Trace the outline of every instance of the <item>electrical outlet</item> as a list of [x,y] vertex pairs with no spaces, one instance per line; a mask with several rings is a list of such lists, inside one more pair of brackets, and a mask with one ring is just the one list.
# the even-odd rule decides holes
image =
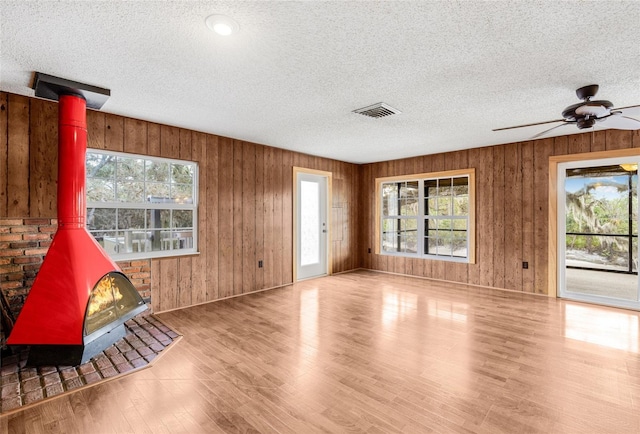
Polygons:
[[263,260],[259,260],[258,262],[258,266],[259,268],[263,268]]
[[522,264],[522,268],[524,269],[528,269],[528,262],[524,261]]

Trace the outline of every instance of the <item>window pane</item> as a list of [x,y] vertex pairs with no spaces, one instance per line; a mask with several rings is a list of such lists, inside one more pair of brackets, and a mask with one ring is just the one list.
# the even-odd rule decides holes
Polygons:
[[384,246],[384,250],[389,251],[397,251],[398,247],[398,242],[399,232],[393,231],[389,231],[391,232],[386,232],[384,238],[385,241]]
[[398,251],[398,242],[399,232],[388,232],[383,235],[383,250],[389,252],[394,252]]
[[455,219],[453,220],[452,221],[453,229],[458,230],[462,230],[466,231],[467,229],[467,220],[465,219]]
[[440,230],[444,230],[449,231],[452,227],[452,221],[451,219],[443,218],[442,219],[438,219],[438,229]]
[[394,182],[393,184],[383,184],[382,191],[383,196],[382,200],[383,202],[383,216],[391,216],[398,215],[398,187]]
[[398,219],[392,218],[385,218],[383,221],[383,232],[394,232],[398,230]]
[[144,171],[144,160],[142,159],[136,158],[118,157],[117,164],[116,179],[120,180],[137,181],[144,181],[145,177]]
[[409,253],[417,253],[417,232],[407,232],[403,234],[401,240],[402,242],[401,247],[401,251]]
[[419,207],[419,197],[418,182],[416,181],[411,182],[403,183],[401,187],[401,206],[400,215],[409,216],[414,216],[418,215]]
[[[163,228],[168,228],[169,224],[169,220],[171,217],[169,210],[151,209],[146,210],[147,218],[147,230],[149,233],[149,238],[151,242],[151,251],[155,251],[162,250],[162,244]],[[163,219],[166,225],[163,227]]]
[[428,230],[430,231],[426,232],[427,236],[425,243],[425,253],[428,254],[435,254],[437,250],[438,239],[437,234],[438,236],[438,231],[436,230]]
[[116,157],[111,155],[100,154],[92,152],[87,152],[86,157],[86,174],[87,178],[115,179],[115,163]]
[[170,184],[166,183],[146,183],[146,200],[152,203],[170,203],[174,201],[170,199]]
[[191,229],[193,226],[193,211],[189,210],[173,210],[172,217],[173,217],[172,222],[172,227],[182,229]]
[[316,264],[320,262],[320,204],[319,183],[302,180],[300,183],[301,194],[300,192],[300,225],[302,244],[303,247],[300,253],[300,265],[303,266],[312,264]]
[[435,219],[429,218],[431,219],[425,219],[425,224],[424,228],[425,234],[431,229],[436,229],[437,227],[437,220]]
[[565,184],[566,194],[566,224],[567,232],[575,232],[595,234],[621,234],[628,233],[629,209],[629,175],[620,169],[620,165],[615,166],[597,167],[591,168],[587,171],[567,170],[567,176]]
[[147,211],[147,227],[152,229],[163,228],[169,228],[170,226],[171,213],[169,209],[151,209]]
[[171,164],[147,160],[145,164],[146,172],[146,180],[153,182],[169,182],[170,180],[169,173],[170,165]]
[[415,219],[403,219],[402,218],[400,227],[402,231],[417,231],[417,220]]
[[467,257],[467,239],[466,232],[453,232],[453,256],[460,257]]
[[447,178],[443,179],[438,179],[438,196],[451,196],[453,195],[452,188],[452,179],[450,178]]
[[401,230],[401,240],[400,251],[411,253],[417,253],[417,245],[418,241],[417,226],[418,222],[417,219],[403,219],[400,226]]
[[98,233],[102,233],[105,231],[116,230],[116,209],[94,208],[89,208],[87,211],[87,226],[90,231]]
[[124,235],[120,232],[115,231],[104,234],[102,238],[101,236],[102,241],[101,243],[107,253],[111,254],[126,253],[124,250]]
[[468,196],[456,196],[454,200],[453,207],[453,215],[458,216],[467,216],[469,212],[468,207]]
[[631,219],[632,217],[632,234],[636,235],[638,234],[637,219],[638,202],[637,189],[637,184],[638,178],[637,174],[632,176],[632,214]]
[[624,271],[628,271],[629,267],[629,237],[600,236],[594,235],[566,235],[566,264],[569,266]]
[[153,232],[151,231],[139,229],[130,229],[128,230],[122,231],[124,240],[123,245],[124,251],[121,250],[120,253],[129,253],[148,252],[153,251]]
[[448,216],[452,215],[452,205],[453,199],[449,196],[439,196],[437,202],[438,203],[437,208],[437,215]]
[[144,182],[118,181],[117,184],[117,193],[116,197],[117,201],[122,202],[135,202],[139,203],[144,202]]
[[145,209],[118,209],[117,212],[118,225],[118,229],[145,229]]
[[439,238],[438,241],[438,245],[437,254],[440,255],[448,256],[452,256],[452,240],[448,236],[445,238]]
[[383,216],[393,216],[397,215],[410,216],[414,216],[418,215],[419,209],[419,196],[418,181],[411,181],[409,182],[404,182],[383,184],[382,189]]
[[432,197],[436,197],[437,196],[437,192],[438,180],[433,179],[435,180],[426,180],[424,181],[424,185],[425,197],[427,198]]
[[453,194],[456,196],[468,196],[468,179],[465,177],[461,178],[454,178],[453,181],[454,186],[453,187]]
[[398,238],[399,234],[398,221],[397,219],[384,219],[383,222],[382,247],[384,251],[392,252],[397,251],[398,247]]
[[173,231],[172,229],[169,236],[170,240],[168,243],[166,233],[163,242],[163,249],[178,249],[193,248],[193,211],[189,210],[173,210],[171,213]]
[[115,201],[115,185],[112,179],[87,178],[87,191],[86,195],[87,201],[102,202],[111,202]]
[[634,272],[638,272],[638,238],[634,237],[632,241],[632,271]]
[[182,203],[180,204],[192,203],[193,199],[192,195],[193,191],[192,185],[184,184],[173,184],[171,191],[171,197],[175,203]]
[[427,211],[427,215],[434,215],[432,216],[438,215],[438,210],[437,205],[438,207],[438,201],[437,196],[436,196],[429,198],[427,201],[426,207]]
[[193,166],[189,165],[173,163],[171,166],[172,176],[172,182],[176,183],[185,184],[193,184]]

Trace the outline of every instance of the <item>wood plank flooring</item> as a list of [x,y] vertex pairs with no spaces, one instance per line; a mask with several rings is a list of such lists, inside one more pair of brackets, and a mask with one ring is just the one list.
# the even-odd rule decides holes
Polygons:
[[247,432],[309,433],[314,432],[473,432],[616,433],[640,431],[640,313],[536,296],[364,271],[357,271],[158,315],[167,324],[184,334],[184,338],[150,369],[47,402],[21,412],[0,417],[0,433],[85,433],[146,432],[150,433]]

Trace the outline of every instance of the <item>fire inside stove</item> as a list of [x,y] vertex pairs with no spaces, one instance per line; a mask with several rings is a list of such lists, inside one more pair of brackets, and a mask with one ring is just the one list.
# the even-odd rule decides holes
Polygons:
[[87,336],[118,320],[129,316],[127,314],[133,311],[142,304],[140,297],[136,297],[137,293],[136,290],[127,278],[119,272],[110,272],[101,279],[92,290],[86,316],[84,334]]

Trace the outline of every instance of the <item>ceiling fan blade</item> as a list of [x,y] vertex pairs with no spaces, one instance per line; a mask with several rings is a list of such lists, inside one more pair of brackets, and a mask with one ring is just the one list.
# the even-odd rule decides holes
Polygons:
[[535,139],[540,137],[548,133],[553,130],[561,127],[567,125],[573,125],[573,123],[567,122],[564,123],[559,125],[558,125],[546,130],[539,133],[531,137],[531,139]]
[[525,127],[541,125],[559,122],[563,122],[566,120],[564,119],[558,119],[556,120],[548,121],[533,123],[520,125],[516,126],[506,127],[494,129],[491,131],[499,131],[513,129],[521,128]]
[[627,116],[622,115],[619,111],[610,115],[603,119],[603,124],[608,128],[623,130],[636,130],[640,129],[640,120]]
[[640,106],[640,105],[633,105],[631,106],[622,107],[616,108],[612,108],[611,111],[616,111],[628,109],[633,108],[639,108]]

